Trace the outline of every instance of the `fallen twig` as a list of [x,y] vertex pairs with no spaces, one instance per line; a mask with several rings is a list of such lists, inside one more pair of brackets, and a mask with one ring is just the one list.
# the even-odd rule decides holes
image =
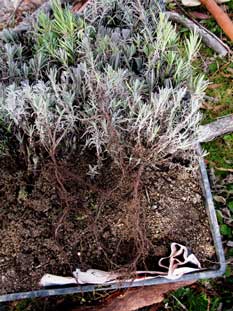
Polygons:
[[233,132],[233,115],[229,115],[224,117],[223,117],[216,120],[217,121],[212,122],[209,124],[200,126],[199,130],[198,139],[199,142],[207,142],[212,140],[220,136]]
[[200,27],[192,21],[187,18],[186,17],[174,12],[165,12],[165,14],[168,18],[170,20],[177,23],[181,24],[189,29],[197,32],[205,44],[212,49],[221,56],[225,56],[231,51],[229,47],[224,43],[216,36],[212,33],[203,27]]
[[217,167],[215,164],[215,162],[207,160],[206,159],[206,163],[211,165],[215,170],[226,172],[233,173],[233,169],[229,168]]
[[[222,8],[217,5],[230,1],[228,0],[182,0],[182,5],[190,7],[195,6],[203,4],[215,19],[216,21],[228,37],[232,40],[233,40],[233,23],[229,17],[233,14],[228,14],[224,12]],[[181,8],[181,7],[177,1],[178,0],[174,0],[179,8]],[[182,12],[184,11],[182,8]]]
[[233,173],[233,169],[228,168],[216,167],[214,168],[217,170],[227,172]]
[[176,301],[180,306],[182,309],[188,311],[188,310],[185,306],[176,296],[171,294],[171,296],[175,301],[176,299]]
[[216,167],[215,168],[216,170],[228,172],[233,173],[233,169],[228,168]]

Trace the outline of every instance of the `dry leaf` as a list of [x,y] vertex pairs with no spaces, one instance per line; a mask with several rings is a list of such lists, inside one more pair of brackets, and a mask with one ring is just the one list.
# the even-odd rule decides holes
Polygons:
[[223,85],[220,83],[217,83],[213,84],[208,85],[208,87],[206,88],[211,89],[215,89],[220,87]]
[[220,75],[227,78],[231,78],[232,76],[232,74],[227,74],[223,72],[221,72]]
[[225,109],[226,107],[226,105],[224,104],[218,105],[214,105],[207,103],[209,102],[204,102],[203,104],[202,102],[201,109],[208,110],[215,113],[219,112]]
[[190,13],[190,15],[198,19],[205,20],[210,18],[210,15],[203,13],[195,11],[194,11]]
[[214,195],[213,197],[216,202],[221,203],[225,205],[226,203],[226,199],[223,197],[218,195]]
[[228,66],[227,71],[230,72],[232,75],[233,73],[233,68],[229,67]]

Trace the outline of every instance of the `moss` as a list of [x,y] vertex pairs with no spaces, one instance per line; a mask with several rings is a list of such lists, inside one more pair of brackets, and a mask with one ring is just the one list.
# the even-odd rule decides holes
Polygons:
[[193,65],[200,74],[203,74],[203,67],[204,71],[205,79],[211,82],[206,91],[206,94],[209,98],[203,104],[203,119],[202,123],[205,124],[209,123],[215,120],[220,117],[233,113],[233,63],[231,57],[221,58],[217,56],[215,52],[211,49],[202,44],[200,52],[201,57],[200,57],[195,60]]
[[[224,136],[223,137],[211,142],[203,144],[204,149],[208,152],[207,159],[208,160],[210,165],[214,165],[217,167],[229,169],[232,168],[233,164],[233,134],[229,134]],[[224,174],[224,172],[221,173]]]
[[[210,97],[203,105],[203,119],[202,123],[206,124],[226,115],[233,113],[233,85],[232,81],[233,77],[233,63],[225,59],[213,57],[213,53],[209,57],[209,49],[205,49],[203,48],[201,52],[202,56],[208,64],[208,67],[206,71],[206,78],[211,82],[205,94]],[[232,168],[233,164],[233,134],[226,135],[211,142],[202,145],[208,153],[207,159],[210,165],[222,168]],[[226,175],[226,173],[221,171],[217,171],[216,174]],[[200,62],[204,62],[200,59],[197,61],[200,69]]]
[[[229,62],[228,60],[216,58],[211,57],[206,74],[206,77],[211,83],[206,93],[211,99],[206,103],[203,104],[206,105],[206,109],[203,109],[203,124],[206,124],[215,120],[220,117],[233,113],[233,85],[232,81],[233,77],[233,63]],[[204,148],[208,153],[207,159],[211,165],[215,165],[216,167],[227,168],[232,168],[233,162],[233,134],[229,134],[224,136],[209,143],[203,144]],[[218,171],[218,173],[223,175],[226,173]]]
[[207,78],[211,83],[207,89],[206,93],[209,97],[214,99],[208,101],[208,108],[204,112],[204,116],[203,123],[205,124],[216,119],[225,115],[233,113],[233,82],[232,84],[233,76],[233,64],[225,61],[226,60],[214,59],[208,66],[208,70],[206,74]]

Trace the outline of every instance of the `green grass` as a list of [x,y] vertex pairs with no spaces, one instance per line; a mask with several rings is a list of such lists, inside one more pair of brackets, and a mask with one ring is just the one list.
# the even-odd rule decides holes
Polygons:
[[[233,165],[233,134],[229,134],[210,142],[203,144],[203,147],[208,153],[207,157],[206,157],[209,162],[210,166],[214,166],[218,168],[232,169]],[[221,172],[221,170],[217,170],[217,172]]]

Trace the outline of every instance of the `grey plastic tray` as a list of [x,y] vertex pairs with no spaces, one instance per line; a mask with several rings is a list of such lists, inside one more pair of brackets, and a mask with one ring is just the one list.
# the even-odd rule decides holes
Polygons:
[[[216,270],[206,270],[198,272],[187,274],[178,279],[177,281],[186,281],[213,278],[219,277],[224,274],[226,267],[225,258],[220,234],[219,227],[217,220],[212,196],[209,181],[205,164],[203,158],[200,158],[199,165],[200,163],[201,181],[204,196],[206,201],[206,207],[207,211],[212,235],[218,262],[218,266]],[[71,287],[65,287],[53,289],[45,289],[26,292],[8,294],[0,296],[0,302],[4,302],[16,300],[29,298],[44,297],[50,296],[71,294],[78,293],[99,291],[142,286],[146,286],[169,283],[174,283],[174,281],[163,278],[157,278],[148,280],[133,282],[126,282],[124,283],[104,286],[94,285],[87,285]],[[199,152],[201,151],[201,147],[199,146]]]

